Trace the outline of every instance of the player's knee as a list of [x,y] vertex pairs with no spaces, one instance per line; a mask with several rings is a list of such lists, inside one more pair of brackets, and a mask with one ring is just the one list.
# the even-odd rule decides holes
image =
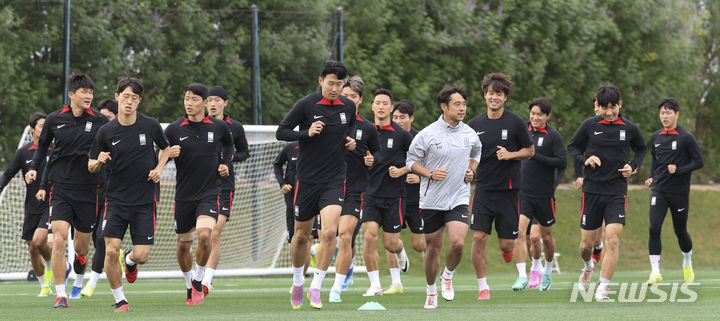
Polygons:
[[396,253],[401,251],[403,247],[403,244],[397,238],[393,238],[383,237],[383,245],[387,250],[391,252]]
[[514,250],[514,244],[511,242],[504,242],[500,244],[500,248],[502,252],[508,253]]
[[28,247],[28,251],[32,254],[38,253],[39,252],[39,248],[38,244],[34,241],[29,241],[28,243],[27,241]]
[[542,242],[546,244],[550,244],[549,243],[554,241],[551,234],[547,233],[543,233],[541,236]]
[[477,233],[473,233],[473,242],[476,243],[481,244],[481,245],[486,243],[487,239],[487,235],[486,233],[482,233],[476,232]]
[[377,242],[378,236],[377,231],[365,231],[364,236],[365,241],[368,242]]
[[411,241],[413,249],[417,252],[421,252],[425,251],[426,247],[426,243],[424,241],[416,240]]
[[[651,236],[655,236],[659,237],[661,234],[661,230],[662,230],[661,226],[656,226],[651,224],[649,228],[649,233]],[[677,235],[677,229],[675,229],[676,233]]]
[[541,238],[539,234],[531,234],[529,238],[529,241],[534,244],[540,242],[540,238]]
[[684,236],[688,234],[687,229],[684,227],[674,227],[674,233],[679,237]]
[[138,251],[138,252],[133,254],[133,261],[137,263],[138,264],[143,264],[147,262],[149,255],[149,253],[145,251],[141,252],[142,251]]
[[179,234],[178,236],[178,240],[177,247],[178,251],[189,251],[192,245],[193,240],[191,234],[189,240],[187,239],[187,235],[184,235],[190,233],[185,233],[185,234]]
[[616,249],[620,246],[619,245],[620,240],[618,235],[608,235],[607,237],[606,235],[606,240],[604,241],[605,247]]
[[111,261],[113,260],[117,260],[117,258],[119,254],[119,249],[111,246],[107,247],[106,248],[106,258],[110,259]]

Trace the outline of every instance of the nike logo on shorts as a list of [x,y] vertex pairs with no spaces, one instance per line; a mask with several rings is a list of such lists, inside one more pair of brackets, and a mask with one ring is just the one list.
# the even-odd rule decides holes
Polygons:
[[620,215],[617,217],[622,218],[626,217],[624,216],[626,215]]
[[342,198],[337,199],[341,202],[342,202],[345,200]]
[[393,226],[393,229],[396,229],[400,227],[402,225],[397,225]]
[[26,164],[29,163],[33,162],[31,161],[33,160],[26,160]]
[[604,133],[602,131],[598,132],[596,131],[595,130],[594,135],[598,135]]
[[515,231],[514,230],[513,235],[517,235],[519,231]]
[[227,211],[228,209],[229,208],[223,207],[222,206],[222,210]]
[[151,240],[155,237],[153,236],[149,236],[148,235],[147,240]]
[[468,218],[468,215],[461,215],[461,218]]
[[679,211],[677,212],[683,212],[681,211],[685,210],[685,208],[681,208],[677,210]]
[[210,213],[216,213],[218,212],[211,209],[210,211],[209,209]]
[[180,137],[179,140],[182,141],[188,138],[190,136],[183,136],[185,137]]

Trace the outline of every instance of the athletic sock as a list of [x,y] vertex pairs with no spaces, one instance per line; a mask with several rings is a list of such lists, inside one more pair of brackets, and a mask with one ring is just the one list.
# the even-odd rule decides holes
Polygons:
[[119,287],[111,290],[114,297],[116,303],[118,303],[124,300],[127,301],[124,295],[122,286]]
[[590,271],[594,269],[594,263],[590,260],[584,262],[585,266],[585,270],[586,270]]
[[193,276],[192,280],[198,281],[202,281],[205,269],[205,266],[201,266],[196,263],[194,276]]
[[45,274],[38,276],[37,277],[37,278],[40,284],[41,288],[44,287],[45,281]]
[[183,274],[185,278],[186,283],[186,287],[187,289],[191,289],[192,287],[192,269],[191,271],[185,272],[183,272]]
[[304,265],[299,267],[294,267],[293,265],[293,286],[303,286],[304,284]]
[[311,284],[310,289],[321,289],[322,281],[323,281],[327,271],[316,269]]
[[594,246],[593,254],[597,254],[596,255],[600,253],[600,251],[602,251],[604,245],[602,239],[601,241],[598,245]]
[[63,284],[59,284],[61,285],[55,285],[56,292],[56,296],[59,297],[67,297],[65,290],[65,285]]
[[537,258],[539,259],[532,259],[531,271],[538,271],[542,270],[542,263],[541,259]]
[[426,284],[426,293],[429,295],[433,294],[437,294],[436,284]]
[[598,289],[607,290],[607,287],[611,280],[600,277],[598,287]]
[[135,263],[131,258],[131,255],[129,254],[125,256],[125,260],[126,265],[131,266],[132,266],[136,265],[136,261]]
[[441,275],[443,278],[448,279],[452,279],[454,273],[454,269],[453,271],[450,270],[445,266],[443,271]]
[[682,252],[683,260],[683,268],[692,267],[692,259],[691,261],[692,254],[692,250],[688,251],[690,252]]
[[381,286],[379,276],[379,271],[377,270],[373,271],[367,271],[370,282],[371,287],[376,288],[380,288]]
[[342,290],[342,285],[346,277],[346,275],[345,275],[337,273],[335,275],[335,279],[332,287],[331,290],[335,290],[340,291]]
[[390,271],[392,283],[396,283],[401,284],[401,269],[399,268],[390,268],[389,271]]
[[649,255],[650,265],[651,263],[651,269],[652,273],[655,273],[660,274],[660,255]]
[[95,288],[100,275],[100,273],[93,271],[91,271],[91,275],[89,280],[87,284],[88,285],[94,289]]
[[552,271],[553,261],[548,261],[546,260],[544,268],[544,270],[543,274],[550,275],[552,274]]
[[74,282],[73,287],[76,287],[81,288],[83,283],[84,275],[85,274],[76,274],[76,278]]
[[477,278],[478,285],[479,287],[479,291],[481,291],[487,289],[489,290],[489,287],[486,280],[486,277],[482,277],[484,278]]
[[214,277],[216,270],[208,267],[206,267],[203,279],[203,283],[208,285],[212,283],[212,280]]
[[523,278],[521,277],[527,278],[526,267],[526,263],[517,263],[516,265],[518,272],[518,277],[521,278]]

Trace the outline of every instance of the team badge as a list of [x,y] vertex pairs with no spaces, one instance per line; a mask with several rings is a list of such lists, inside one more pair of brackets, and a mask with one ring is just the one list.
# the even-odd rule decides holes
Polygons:
[[677,148],[677,141],[673,141],[671,145],[672,150],[676,150]]
[[503,140],[507,140],[508,138],[508,131],[507,129],[503,129],[501,135],[501,139]]
[[214,141],[214,132],[208,132],[208,136],[207,134],[208,139],[208,143],[213,143]]
[[346,124],[347,122],[347,118],[345,113],[343,112],[341,112],[340,115],[341,122],[342,124]]
[[145,134],[139,134],[139,141],[141,146],[147,145],[146,144],[146,138]]
[[86,122],[85,131],[87,132],[91,132],[92,128],[92,122],[88,121]]
[[393,148],[393,138],[388,138],[387,143],[387,147],[388,149]]
[[355,140],[361,140],[362,138],[362,131],[361,129],[357,129],[356,133]]
[[537,146],[540,147],[543,145],[544,137],[539,137]]
[[626,139],[626,131],[624,130],[620,130],[619,135],[619,140],[621,141],[625,141]]

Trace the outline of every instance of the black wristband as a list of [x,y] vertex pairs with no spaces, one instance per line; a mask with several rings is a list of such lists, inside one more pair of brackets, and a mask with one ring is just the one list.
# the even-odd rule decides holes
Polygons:
[[432,176],[434,172],[435,171],[431,171],[429,177],[430,180],[434,180]]

